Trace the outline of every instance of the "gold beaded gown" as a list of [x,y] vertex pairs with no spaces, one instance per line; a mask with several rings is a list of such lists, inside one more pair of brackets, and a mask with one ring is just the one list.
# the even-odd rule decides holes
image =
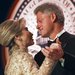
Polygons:
[[46,57],[41,66],[39,68],[38,66],[36,62],[35,62],[33,58],[27,51],[19,49],[15,49],[15,51],[14,49],[11,55],[10,54],[10,59],[8,64],[6,65],[5,70],[5,75],[50,75],[52,71],[53,67],[55,63],[54,61],[49,59]]

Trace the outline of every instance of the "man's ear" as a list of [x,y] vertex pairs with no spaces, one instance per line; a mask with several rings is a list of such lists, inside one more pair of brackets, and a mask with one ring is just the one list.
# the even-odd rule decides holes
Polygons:
[[55,22],[56,18],[56,14],[52,12],[50,15],[52,23],[53,22]]

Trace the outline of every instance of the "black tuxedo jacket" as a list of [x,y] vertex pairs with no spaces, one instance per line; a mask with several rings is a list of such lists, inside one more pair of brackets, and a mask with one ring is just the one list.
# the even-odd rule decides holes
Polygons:
[[[60,42],[61,40],[63,51],[64,49],[64,57],[63,57],[65,61],[64,62],[64,66],[63,68],[60,61],[58,61],[58,62],[54,68],[52,74],[50,75],[75,75],[75,35],[72,35],[67,32],[63,33],[59,38]],[[39,52],[35,55],[35,58],[34,58],[38,65],[40,66],[42,63],[45,57],[42,53],[41,51]],[[49,45],[49,44],[48,43],[48,45]]]

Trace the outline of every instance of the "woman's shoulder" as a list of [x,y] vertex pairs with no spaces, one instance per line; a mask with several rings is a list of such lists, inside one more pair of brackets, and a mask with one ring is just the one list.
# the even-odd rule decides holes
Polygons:
[[31,55],[27,52],[23,50],[19,49],[15,50],[14,50],[10,56],[12,58],[25,60],[29,59],[33,59],[32,55]]

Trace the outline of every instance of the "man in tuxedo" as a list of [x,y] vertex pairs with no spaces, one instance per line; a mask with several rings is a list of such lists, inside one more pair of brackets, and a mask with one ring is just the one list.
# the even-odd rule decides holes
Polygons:
[[[50,59],[54,59],[54,61],[56,57],[56,61],[58,58],[59,60],[55,66],[53,70],[51,75],[75,75],[75,36],[70,34],[64,30],[64,16],[62,11],[61,8],[54,4],[49,3],[45,3],[37,7],[34,11],[35,14],[37,19],[37,28],[39,32],[42,37],[49,37],[49,41],[45,48],[43,49],[35,55],[35,59],[39,66],[41,65],[45,57],[46,56],[50,58]],[[58,39],[60,43],[59,47],[60,46],[58,50],[58,48],[56,49],[51,49],[51,46],[57,43],[56,40]],[[63,56],[62,52],[63,50],[64,54]]]

